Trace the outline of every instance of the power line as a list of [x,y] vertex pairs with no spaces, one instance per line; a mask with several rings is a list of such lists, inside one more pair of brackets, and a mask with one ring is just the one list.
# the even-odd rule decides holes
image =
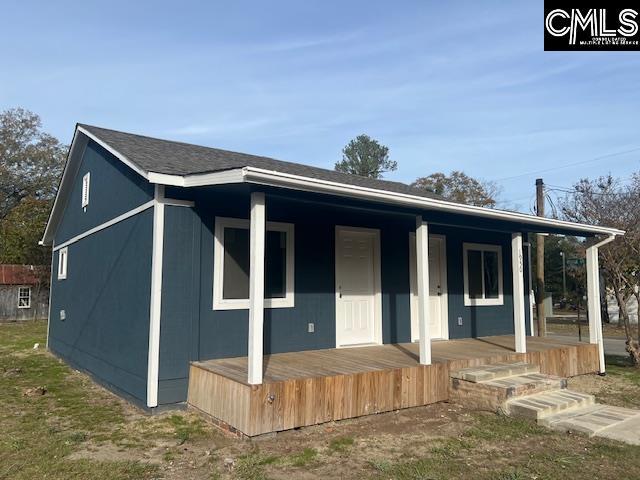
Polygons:
[[[549,188],[544,191],[551,192],[558,192],[567,194],[578,195],[582,195],[587,194],[574,188],[555,186],[548,184],[546,185],[556,188]],[[589,195],[608,196],[624,196],[629,194],[626,192],[588,192]]]
[[603,155],[586,160],[575,162],[563,165],[539,170],[517,175],[516,175],[493,180],[497,182],[530,176],[537,175],[539,174],[580,165],[600,160],[613,157],[635,152],[640,151],[640,147],[637,147],[629,150]]

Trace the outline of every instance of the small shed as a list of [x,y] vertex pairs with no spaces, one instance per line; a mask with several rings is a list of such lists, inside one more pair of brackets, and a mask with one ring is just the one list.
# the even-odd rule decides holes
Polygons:
[[48,287],[43,280],[48,278],[49,266],[17,265],[0,265],[0,322],[29,320],[46,318],[48,314],[49,292]]

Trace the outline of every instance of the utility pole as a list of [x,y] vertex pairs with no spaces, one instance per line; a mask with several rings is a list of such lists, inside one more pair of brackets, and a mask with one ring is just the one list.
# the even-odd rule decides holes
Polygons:
[[563,291],[563,298],[566,302],[567,295],[566,278],[566,257],[563,251],[562,252],[561,250],[560,255],[562,259],[562,271]]
[[[543,234],[536,234],[536,267],[537,293],[536,300],[537,322],[537,336],[546,336],[546,326],[544,306],[545,289],[544,272],[544,241],[545,239]],[[536,212],[537,216],[544,217],[545,198],[544,197],[544,181],[540,178],[536,180]]]

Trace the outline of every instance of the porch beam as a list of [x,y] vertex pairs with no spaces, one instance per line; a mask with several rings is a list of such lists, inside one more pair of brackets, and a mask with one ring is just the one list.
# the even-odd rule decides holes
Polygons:
[[428,224],[423,220],[421,215],[416,217],[416,249],[417,271],[418,309],[418,319],[420,364],[427,365],[431,365],[431,346],[429,310],[429,267],[428,263],[429,259]]
[[524,272],[523,263],[523,245],[521,233],[512,233],[512,270],[513,292],[513,305],[515,348],[516,353],[526,353],[525,304]]
[[250,217],[250,261],[249,284],[249,319],[248,342],[248,384],[261,384],[263,380],[263,334],[264,312],[264,270],[265,256],[266,214],[265,195],[261,192],[253,192],[251,196]]

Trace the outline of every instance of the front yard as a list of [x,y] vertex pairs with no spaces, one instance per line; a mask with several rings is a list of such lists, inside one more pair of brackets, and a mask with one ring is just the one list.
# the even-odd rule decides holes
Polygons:
[[[180,411],[151,417],[132,407],[93,383],[86,375],[73,371],[44,350],[46,323],[0,325],[0,430],[0,479],[67,479],[80,478],[113,479],[165,478],[170,479],[364,478],[383,479],[427,479],[464,478],[493,479],[640,478],[640,448],[603,440],[547,431],[531,423],[488,414],[475,413],[453,404],[440,404],[291,431],[247,441],[226,437],[196,414]],[[640,408],[640,372],[619,359],[611,359],[608,377],[586,376],[571,380],[570,388],[596,394],[599,401],[622,406]]]

